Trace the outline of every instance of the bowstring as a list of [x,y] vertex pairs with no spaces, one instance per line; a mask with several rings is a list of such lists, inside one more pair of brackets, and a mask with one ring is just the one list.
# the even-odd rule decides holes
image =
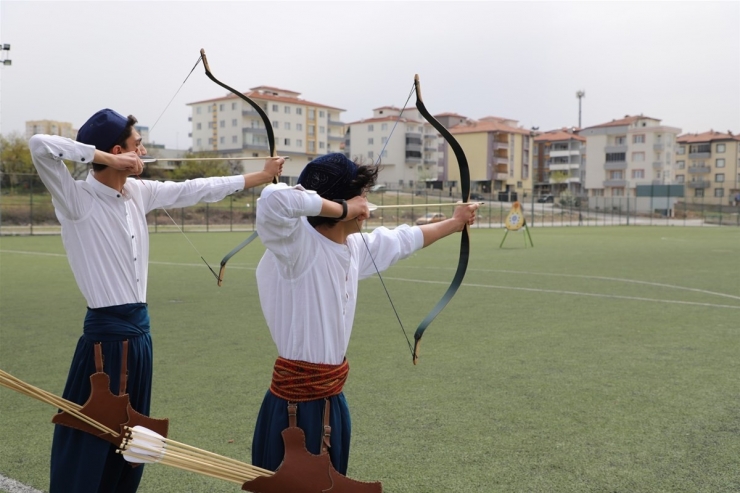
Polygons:
[[[178,230],[186,239],[191,246],[196,252],[217,280],[220,280],[219,276],[205,259],[201,253],[185,233],[178,223],[174,220],[165,207],[159,205],[159,207],[167,216],[172,222]],[[151,132],[160,120],[189,78],[202,60],[202,56],[199,55],[197,60],[190,72],[172,97],[149,130]],[[142,180],[138,174],[137,178],[143,183],[145,187],[149,188],[145,180]],[[151,189],[148,190],[152,193]]]
[[[361,229],[360,223],[356,220],[357,227],[364,244],[383,288],[404,336],[407,342],[412,358],[414,355],[414,350],[404,326],[387,287],[374,259],[364,235]],[[415,84],[412,84],[411,90],[381,150],[374,165],[378,168],[383,153],[403,114],[412,96],[415,92]]]

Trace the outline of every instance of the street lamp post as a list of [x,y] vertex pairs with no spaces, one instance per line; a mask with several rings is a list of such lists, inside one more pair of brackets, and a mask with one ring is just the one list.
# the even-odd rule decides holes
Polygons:
[[2,65],[7,66],[13,65],[12,64],[12,60],[8,58],[9,54],[7,53],[10,51],[11,45],[9,44],[3,44],[0,46],[2,54],[1,61],[2,59]]
[[580,130],[581,128],[581,102],[583,97],[585,97],[585,90],[580,90],[576,92],[576,98],[577,96],[579,102],[578,119],[578,126]]

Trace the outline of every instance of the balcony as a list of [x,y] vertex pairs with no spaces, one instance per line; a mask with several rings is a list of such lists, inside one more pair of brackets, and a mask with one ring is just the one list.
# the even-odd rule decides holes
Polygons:
[[576,170],[581,166],[577,163],[559,163],[557,164],[550,164],[549,167],[550,171],[565,171]]
[[623,179],[606,179],[608,180],[604,180],[603,185],[605,187],[626,187],[627,185],[627,180]]
[[604,169],[607,170],[626,170],[627,168],[627,162],[625,161],[613,161],[611,162],[605,162],[604,165]]
[[499,181],[507,181],[508,179],[508,174],[506,173],[495,173],[493,177],[494,180]]
[[707,159],[711,157],[711,152],[696,152],[692,153],[689,153],[689,159]]
[[437,164],[437,160],[433,159],[424,159],[423,163],[426,165],[435,165]]
[[549,154],[550,158],[562,157],[577,156],[580,154],[580,150],[576,149],[572,150],[551,150]]
[[269,151],[269,147],[267,143],[245,143],[242,147],[243,150],[262,150]]
[[330,126],[343,126],[346,124],[344,122],[329,119],[327,123]]
[[663,143],[654,143],[653,146],[653,150],[658,151],[663,151],[665,146]]
[[328,141],[335,142],[344,142],[344,136],[340,136],[328,135],[327,138]]
[[691,174],[702,174],[709,173],[711,172],[711,168],[706,166],[690,166],[687,171]]
[[702,189],[709,188],[710,186],[710,182],[708,181],[703,180],[699,180],[697,181],[692,181],[686,182],[686,185],[690,188],[697,189],[701,188]]
[[267,130],[263,127],[245,127],[242,129],[244,133],[247,133],[255,135],[267,135]]
[[605,146],[604,151],[606,153],[624,153],[628,152],[628,146],[626,145],[607,145],[609,146]]
[[494,141],[493,145],[493,149],[496,150],[507,150],[510,148],[509,147],[508,143],[506,143]]
[[435,133],[426,133],[425,135],[424,133],[424,138],[427,139],[435,139],[437,138],[437,134]]
[[656,161],[652,163],[652,167],[655,169],[662,169],[664,163],[659,161]]
[[242,111],[242,115],[245,116],[251,116],[258,117],[260,116],[258,112],[255,109],[251,108],[249,109],[243,109]]

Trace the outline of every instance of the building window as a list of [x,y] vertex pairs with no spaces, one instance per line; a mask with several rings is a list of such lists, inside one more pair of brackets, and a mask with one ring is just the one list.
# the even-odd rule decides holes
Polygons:
[[238,124],[237,119],[232,119],[232,127],[236,127]]
[[386,137],[381,137],[381,144],[385,144],[387,142],[388,138]]
[[645,173],[643,169],[633,169],[631,175],[633,179],[642,179],[645,177]]
[[313,109],[309,109],[308,112],[308,116],[307,116],[309,120],[314,120],[315,118],[315,110]]
[[372,150],[370,151],[368,151],[367,156],[369,159],[373,159],[374,158],[374,154]]
[[219,107],[219,111],[224,111],[224,104],[220,104]]
[[374,145],[374,140],[371,136],[371,138],[368,138],[368,145]]
[[237,136],[232,136],[232,143],[237,143]]
[[625,162],[626,160],[626,153],[607,153],[606,156],[606,162]]
[[683,160],[679,160],[681,161],[677,161],[676,164],[678,169],[685,169],[685,161]]
[[623,179],[623,173],[620,169],[620,171],[611,171],[609,174],[609,179],[614,180],[619,180]]
[[324,149],[325,147],[325,143],[322,141],[319,142],[319,147],[320,149]]
[[196,125],[196,129],[199,130],[201,130],[202,126],[201,123],[197,123]]
[[289,130],[291,129],[291,125],[290,122],[285,122],[284,124],[284,128],[285,130]]
[[626,145],[626,136],[618,136],[616,137],[615,138],[615,145]]
[[387,158],[388,152],[387,150],[383,150],[381,153],[381,157],[383,158]]
[[723,158],[717,158],[715,162],[715,166],[718,168],[724,168],[725,166],[725,159]]
[[685,146],[679,146],[676,151],[676,154],[679,155],[684,155],[686,151],[686,150]]
[[284,145],[286,146],[290,146],[290,140],[289,138],[285,138],[284,141]]
[[724,173],[718,173],[716,174],[715,175],[715,179],[714,181],[718,183],[721,183],[725,181],[725,177]]
[[633,162],[644,162],[645,158],[645,153],[643,152],[633,152],[631,157]]
[[308,144],[308,148],[309,152],[315,152],[315,142],[313,141],[309,141]]
[[685,175],[676,175],[676,179],[677,183],[684,183],[685,181]]
[[597,197],[603,197],[604,195],[604,189],[592,189],[591,192],[592,192],[592,196]]
[[279,105],[275,104],[273,104],[272,107],[272,111],[274,112],[278,112],[279,110]]
[[298,115],[302,115],[302,112],[303,108],[299,107],[297,108],[296,109],[296,114]]
[[238,103],[232,103],[231,105],[231,109],[234,110],[236,110],[237,104]]
[[196,114],[201,114],[201,107],[196,107]]
[[284,112],[285,114],[289,114],[291,113],[290,108],[289,106],[285,106],[284,108]]
[[387,130],[388,126],[388,124],[386,123],[382,123],[381,126],[381,131],[383,131]]
[[323,126],[319,126],[319,132],[320,134],[324,134],[325,132],[325,127]]
[[619,197],[624,196],[624,188],[613,188],[612,191],[612,196],[616,196]]
[[694,196],[698,198],[700,198],[704,197],[704,189],[702,188],[696,188],[694,192]]
[[275,129],[279,129],[279,122],[277,121],[273,121],[272,124],[273,128]]
[[711,152],[711,144],[693,144],[695,145],[690,145],[689,152],[690,153],[707,153]]
[[225,120],[221,120],[219,123],[219,125],[221,128],[225,128]]
[[369,132],[373,132],[374,130],[374,125],[370,124],[369,126],[368,124],[368,130]]
[[224,144],[225,142],[225,137],[221,136],[219,140],[220,144]]
[[723,197],[724,195],[724,189],[722,188],[715,188],[714,191],[714,196],[717,197]]
[[320,110],[319,113],[319,117],[322,118],[325,116],[325,112],[322,110]]
[[296,126],[296,130],[298,131],[302,131],[303,129],[302,123],[297,123]]
[[197,145],[199,148],[202,144],[202,139],[198,138],[197,141]]
[[312,136],[315,135],[315,126],[313,125],[309,125],[308,128],[308,135]]
[[716,152],[719,153],[724,153],[725,151],[725,144],[717,144],[716,148]]
[[296,142],[296,146],[299,147],[303,147],[303,144],[302,139],[298,139]]

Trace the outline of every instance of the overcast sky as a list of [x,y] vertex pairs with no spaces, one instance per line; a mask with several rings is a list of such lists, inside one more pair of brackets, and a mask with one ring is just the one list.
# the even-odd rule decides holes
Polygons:
[[207,79],[200,65],[164,112],[204,48],[216,78],[242,91],[262,84],[295,91],[307,100],[345,109],[341,120],[349,122],[372,116],[372,108],[387,105],[403,106],[416,73],[420,75],[425,103],[431,113],[454,112],[475,119],[487,116],[505,117],[545,130],[578,124],[577,90],[584,89],[582,121],[584,127],[640,113],[691,133],[714,130],[740,132],[740,1],[653,2],[536,2],[514,1],[461,2],[399,1],[330,2],[234,1],[230,2],[140,1],[31,2],[1,0],[0,5],[0,43],[9,43],[12,66],[0,66],[0,133],[23,132],[27,120],[47,119],[71,122],[77,128],[96,110],[106,107],[137,116],[141,125],[152,127],[151,140],[178,148],[190,147],[187,103],[223,95],[227,92]]

